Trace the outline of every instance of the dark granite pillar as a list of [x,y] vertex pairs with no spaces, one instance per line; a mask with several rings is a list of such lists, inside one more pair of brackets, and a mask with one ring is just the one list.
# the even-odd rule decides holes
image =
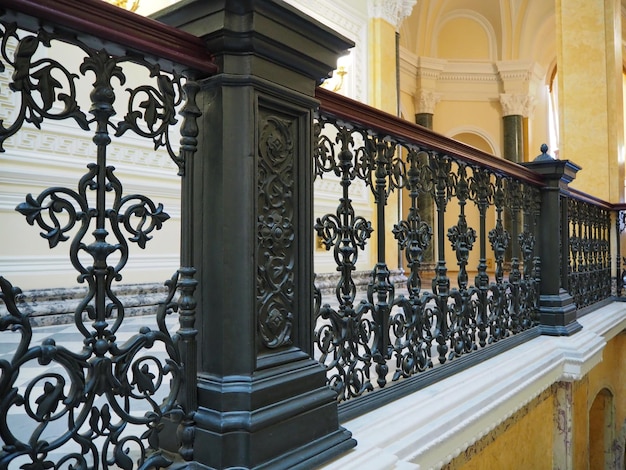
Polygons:
[[187,0],[160,13],[157,19],[202,37],[215,58],[221,72],[199,83],[197,101],[200,109],[198,151],[187,168],[193,211],[187,223],[191,231],[191,254],[198,284],[194,297],[197,302],[198,358],[197,369],[197,410],[185,435],[193,441],[193,454],[186,457],[209,468],[311,468],[356,445],[349,432],[339,426],[335,393],[327,386],[325,369],[312,358],[313,307],[312,122],[316,82],[330,72],[351,44],[328,28],[309,19],[285,3],[268,0]]
[[[420,210],[420,215],[423,221],[428,224],[428,226],[435,230],[434,224],[435,220],[435,204],[431,195],[427,193],[419,195],[418,202]],[[434,269],[434,262],[435,258],[434,253],[434,244],[432,243],[425,251],[424,250],[422,267],[427,270]],[[419,113],[415,114],[415,123],[421,125],[429,129],[433,130],[433,113]],[[428,165],[428,161],[424,158],[424,162],[419,162],[424,165]],[[410,207],[409,203],[406,207]]]
[[[505,159],[517,163],[523,162],[524,156],[523,115],[508,115],[503,117],[503,154]],[[522,229],[520,220],[517,227],[512,227],[512,218],[509,210],[505,208],[504,215],[504,227],[510,233],[520,233]],[[509,244],[504,257],[508,260],[512,260],[512,244]]]
[[523,162],[524,150],[523,125],[523,116],[519,115],[509,115],[503,117],[503,126],[504,156],[507,160],[518,163]]
[[431,113],[419,113],[415,114],[415,123],[422,126],[432,130],[433,128],[433,114]]

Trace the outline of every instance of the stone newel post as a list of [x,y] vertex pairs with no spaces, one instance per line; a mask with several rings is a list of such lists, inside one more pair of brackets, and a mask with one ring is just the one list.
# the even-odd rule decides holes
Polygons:
[[194,206],[189,220],[181,221],[190,231],[192,257],[198,283],[195,298],[197,302],[196,327],[198,331],[197,406],[192,460],[213,468],[309,468],[355,445],[349,433],[338,425],[336,396],[326,385],[325,370],[312,357],[313,306],[312,115],[317,103],[314,97],[316,82],[335,68],[337,58],[352,46],[347,40],[281,2],[266,0],[189,0],[160,13],[159,20],[204,38],[220,69],[220,73],[201,82],[197,97],[200,110],[198,151],[186,171],[190,189],[187,203]]

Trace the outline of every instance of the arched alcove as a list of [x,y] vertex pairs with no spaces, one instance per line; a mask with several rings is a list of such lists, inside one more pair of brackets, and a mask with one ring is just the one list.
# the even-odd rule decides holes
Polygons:
[[455,10],[442,17],[440,22],[435,31],[435,38],[431,46],[431,56],[459,60],[496,60],[496,37],[492,26],[482,15],[470,10]]
[[480,129],[473,126],[463,126],[452,129],[446,133],[446,136],[457,140],[480,150],[496,156],[500,156],[500,152],[493,138],[487,133]]
[[614,433],[614,410],[613,395],[608,389],[604,388],[596,395],[589,412],[589,469],[596,469],[611,468],[612,463],[615,459],[613,453]]

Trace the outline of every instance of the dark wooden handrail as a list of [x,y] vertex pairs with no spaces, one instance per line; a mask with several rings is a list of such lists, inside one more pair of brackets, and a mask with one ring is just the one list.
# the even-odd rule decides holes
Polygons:
[[610,210],[618,210],[626,208],[626,205],[622,204],[613,204],[605,201],[596,197],[583,192],[574,188],[569,187],[568,191],[570,196],[581,201],[597,206],[603,209]]
[[206,76],[215,74],[218,69],[200,38],[150,19],[119,8],[100,0],[0,0],[0,8],[30,16],[62,28],[116,43],[128,48],[192,68]]
[[354,122],[373,130],[397,137],[406,142],[415,144],[445,154],[458,158],[472,165],[487,167],[498,173],[505,174],[534,185],[543,185],[543,179],[535,173],[515,163],[494,156],[415,124],[367,105],[319,87],[316,90],[316,97],[320,102],[320,110],[348,122]]

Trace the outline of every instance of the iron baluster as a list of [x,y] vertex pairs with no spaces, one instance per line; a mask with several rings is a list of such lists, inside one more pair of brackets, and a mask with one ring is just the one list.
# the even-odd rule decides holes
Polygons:
[[[180,416],[176,417],[179,423],[177,427],[177,438],[180,445],[178,452],[185,461],[193,461],[193,449],[195,434],[195,412],[198,408],[197,397],[197,346],[196,311],[197,303],[194,296],[198,283],[195,278],[196,270],[193,266],[192,249],[193,237],[188,223],[181,223],[181,246],[180,251],[181,267],[178,272],[179,276],[178,285],[180,295],[178,300],[179,322],[180,327],[177,332],[181,361],[185,366],[182,372],[183,385],[177,398],[180,409]],[[182,180],[181,185],[181,220],[186,221],[193,217],[194,201],[188,167],[197,149],[199,130],[197,120],[202,114],[195,99],[200,87],[190,76],[183,86],[185,100],[180,112],[183,119],[181,124],[180,157],[176,160]]]
[[489,277],[487,273],[486,252],[486,241],[487,237],[486,228],[486,213],[493,198],[493,185],[491,181],[491,175],[487,170],[475,168],[470,183],[470,194],[472,199],[479,209],[479,257],[478,272],[475,278],[475,285],[477,289],[477,320],[479,344],[483,348],[487,343],[487,328],[490,322],[489,313]]
[[[330,371],[329,384],[338,394],[338,399],[346,399],[358,396],[365,392],[373,389],[370,379],[370,370],[372,358],[370,343],[374,328],[371,321],[364,316],[372,309],[369,304],[362,302],[355,308],[356,287],[352,276],[358,257],[359,249],[363,250],[373,230],[370,223],[360,216],[356,216],[349,195],[349,188],[356,175],[354,161],[363,150],[358,148],[355,155],[352,151],[354,145],[353,130],[347,127],[332,123],[337,132],[335,141],[340,145],[341,150],[335,155],[334,146],[328,137],[321,134],[316,153],[316,169],[323,171],[334,171],[341,179],[342,195],[335,214],[327,214],[317,220],[314,228],[328,251],[332,248],[337,269],[340,273],[340,278],[336,288],[336,295],[339,306],[336,310],[328,304],[321,305],[320,316],[325,322],[320,325],[315,332],[315,339],[321,353],[320,362]],[[327,122],[319,118],[323,128]]]
[[465,209],[469,195],[469,185],[466,165],[459,164],[458,173],[454,180],[453,195],[458,199],[459,213],[457,224],[448,229],[447,236],[456,254],[457,263],[459,267],[459,272],[457,277],[458,289],[453,289],[451,296],[455,302],[449,306],[450,320],[449,329],[450,353],[448,359],[452,359],[470,351],[475,348],[475,326],[472,303],[471,299],[475,289],[468,289],[468,281],[467,266],[470,253],[476,240],[476,230],[468,226],[465,213]]
[[515,334],[525,329],[521,316],[521,284],[522,276],[520,270],[520,235],[519,230],[521,206],[523,197],[522,186],[519,181],[512,179],[506,179],[506,198],[511,217],[511,235],[510,239],[512,244],[511,256],[511,269],[509,275],[509,282],[510,296],[509,300],[510,310],[510,325],[511,331]]
[[[371,137],[366,140],[370,171],[368,181],[373,192],[377,211],[377,255],[378,261],[372,272],[372,279],[368,286],[368,301],[372,307],[372,314],[374,321],[374,346],[372,350],[373,359],[376,364],[377,380],[379,387],[384,387],[388,370],[387,360],[390,356],[389,343],[389,317],[391,309],[391,302],[394,297],[394,288],[389,279],[390,274],[385,259],[386,238],[385,221],[385,207],[387,203],[388,194],[394,187],[391,181],[387,184],[391,174],[392,162],[396,149],[396,145],[377,137]],[[375,177],[372,182],[372,175]]]
[[534,259],[536,238],[535,235],[535,229],[536,213],[532,189],[530,186],[524,185],[522,189],[523,219],[523,231],[519,234],[518,238],[523,264],[523,280],[520,293],[522,308],[522,317],[519,324],[525,329],[531,326],[534,320],[533,315],[537,314],[537,296],[538,296],[536,280]]
[[432,228],[421,219],[419,206],[420,196],[431,189],[432,183],[428,166],[420,165],[421,156],[428,158],[427,154],[410,148],[407,157],[408,168],[406,182],[411,202],[406,220],[401,220],[392,230],[400,248],[404,251],[409,271],[407,282],[408,299],[401,295],[394,299],[393,304],[401,309],[390,318],[390,326],[396,339],[392,346],[396,359],[396,369],[392,380],[397,380],[401,377],[405,378],[432,367],[431,351],[432,341],[432,315],[426,306],[433,297],[428,293],[421,293],[421,280],[419,271],[425,252],[429,247],[432,236]]
[[626,275],[626,271],[622,268],[623,264],[626,265],[626,260],[622,261],[622,250],[621,243],[622,233],[625,227],[624,218],[626,216],[626,212],[622,210],[617,211],[615,219],[615,237],[617,241],[617,252],[615,262],[617,278],[617,296],[622,297],[622,290],[624,287],[624,275]]
[[445,363],[448,350],[447,342],[449,337],[448,312],[448,301],[450,293],[450,281],[447,275],[447,271],[445,255],[445,214],[447,203],[450,198],[450,188],[452,184],[452,163],[449,157],[431,153],[429,160],[429,164],[433,177],[433,195],[437,209],[437,251],[438,258],[435,270],[435,277],[432,282],[432,289],[436,304],[433,313],[436,317],[436,325],[434,336],[437,343],[438,359],[441,364]]
[[570,255],[568,258],[569,267],[568,268],[568,290],[574,298],[576,303],[579,304],[580,300],[578,297],[580,292],[579,285],[579,273],[582,266],[581,262],[582,254],[582,238],[580,235],[580,225],[582,222],[579,216],[579,206],[574,199],[569,199],[568,203],[570,206],[568,211],[570,218],[569,226],[570,228]]
[[510,235],[505,229],[503,223],[503,213],[505,198],[503,184],[503,178],[497,175],[493,199],[496,210],[496,227],[489,231],[488,238],[495,257],[495,285],[490,286],[492,294],[490,304],[491,309],[490,322],[490,336],[489,340],[495,342],[509,335],[509,312],[508,297],[506,293],[507,286],[504,282],[504,256],[509,245],[510,241]]

